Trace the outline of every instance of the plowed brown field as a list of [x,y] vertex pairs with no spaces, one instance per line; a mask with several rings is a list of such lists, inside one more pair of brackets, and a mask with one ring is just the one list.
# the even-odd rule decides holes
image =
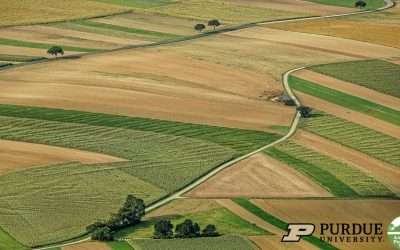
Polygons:
[[106,243],[98,242],[84,242],[86,243],[82,243],[74,245],[65,246],[61,249],[64,250],[111,250],[111,249]]

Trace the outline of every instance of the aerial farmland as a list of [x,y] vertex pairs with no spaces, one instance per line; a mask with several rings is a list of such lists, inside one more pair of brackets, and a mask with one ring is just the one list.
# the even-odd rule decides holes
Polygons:
[[396,0],[41,0],[0,1],[0,250],[207,250],[342,249],[351,250],[400,249],[400,231],[394,222],[400,215],[400,10]]

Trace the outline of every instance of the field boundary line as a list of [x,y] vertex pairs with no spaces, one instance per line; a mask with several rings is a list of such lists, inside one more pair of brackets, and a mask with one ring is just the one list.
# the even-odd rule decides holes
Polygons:
[[[239,162],[288,139],[295,134],[301,117],[300,111],[296,111],[296,114],[293,119],[290,129],[286,135],[275,141],[247,154],[229,161],[221,165],[174,193],[146,207],[145,211],[149,212],[158,208],[178,198],[182,198],[183,194],[188,192],[206,181],[218,173],[234,164]],[[159,43],[143,45],[132,47],[131,46],[95,53],[106,53],[120,50],[136,48],[143,48],[169,44],[190,40],[221,33],[226,33],[232,31],[248,28],[258,24],[272,24],[277,23],[299,21],[317,19],[321,19],[361,14],[372,13],[382,11],[394,7],[395,3],[390,0],[384,0],[386,5],[378,9],[372,10],[360,11],[348,13],[314,17],[296,18],[291,18],[283,20],[279,20],[263,22],[257,22],[248,24],[244,24],[237,27],[231,28],[194,36],[187,39],[183,39],[175,41],[167,41]],[[284,73],[282,77],[282,83],[286,93],[295,103],[296,107],[300,107],[301,103],[291,89],[288,81],[289,75],[297,71],[308,68],[303,66],[292,69]],[[76,241],[63,244],[45,246],[47,247],[32,248],[32,250],[43,250],[71,245],[89,241],[91,237],[89,237]],[[94,53],[88,53],[78,57],[83,57],[89,55],[94,55]],[[55,60],[56,59],[50,59],[46,61]],[[37,62],[35,63],[40,63],[45,61]],[[15,68],[13,67],[5,67],[8,68]]]

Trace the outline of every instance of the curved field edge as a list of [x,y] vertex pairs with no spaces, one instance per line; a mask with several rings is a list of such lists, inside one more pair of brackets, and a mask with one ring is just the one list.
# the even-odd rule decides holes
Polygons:
[[[32,108],[2,105],[4,112],[9,116],[0,116],[0,137],[12,140],[32,142],[81,149],[118,156],[129,161],[109,164],[97,164],[87,165],[79,163],[70,163],[15,172],[0,177],[2,189],[0,195],[4,205],[0,208],[3,228],[27,245],[42,245],[74,237],[84,231],[84,227],[99,218],[103,218],[116,209],[127,193],[133,193],[150,204],[190,183],[210,171],[217,166],[235,157],[251,151],[277,139],[278,135],[263,132],[231,129],[191,124],[72,111]],[[99,214],[91,212],[95,207]],[[40,228],[30,226],[41,224]],[[75,211],[78,203],[80,211]],[[36,231],[40,231],[41,235],[35,235]],[[37,190],[43,191],[34,196]],[[20,220],[21,215],[26,220]],[[65,228],[59,228],[62,224]]]

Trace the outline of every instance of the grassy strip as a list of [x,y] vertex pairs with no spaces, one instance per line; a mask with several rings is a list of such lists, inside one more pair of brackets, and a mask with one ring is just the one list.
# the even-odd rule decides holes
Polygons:
[[4,61],[21,62],[30,62],[40,60],[46,59],[43,57],[36,57],[30,56],[16,55],[0,54],[0,61]]
[[124,238],[128,237],[131,239],[152,238],[154,230],[154,226],[156,222],[162,219],[169,219],[174,226],[181,223],[188,219],[198,223],[201,228],[205,228],[209,224],[214,224],[217,228],[219,233],[223,235],[240,235],[244,236],[265,235],[270,235],[271,233],[252,224],[233,213],[226,208],[220,207],[198,212],[184,214],[182,215],[169,215],[151,218],[136,226],[118,232],[115,236],[118,238]]
[[299,159],[294,156],[284,152],[276,148],[270,148],[265,152],[270,156],[285,163],[299,171],[310,177],[318,183],[319,183],[332,193],[334,195],[338,197],[357,197],[358,195],[355,191],[339,179],[334,175],[327,171],[317,166],[305,161]]
[[[41,43],[18,40],[0,38],[0,44],[2,45],[6,45],[20,47],[28,47],[33,48],[46,49],[46,50],[53,46],[58,46],[60,45],[53,44]],[[71,46],[67,46],[61,45],[61,46],[65,51],[86,52],[92,52],[101,51],[100,49],[88,48],[77,47]]]
[[113,250],[134,250],[132,246],[128,243],[124,241],[114,241],[110,242],[107,242],[107,245]]
[[400,97],[400,65],[380,60],[365,60],[363,61],[357,61],[337,63],[315,66],[311,68],[313,71],[331,76],[335,78],[350,82],[375,90],[379,92],[397,97]]
[[44,108],[19,106],[17,105],[0,105],[0,116],[17,117],[69,123],[85,124],[88,125],[130,129],[160,133],[168,135],[188,137],[216,143],[233,149],[237,151],[237,155],[241,155],[249,152],[278,139],[280,135],[265,132],[250,130],[229,128],[178,122],[144,118],[131,117],[108,114],[94,113],[68,110]]
[[93,1],[100,2],[109,4],[125,6],[135,8],[145,9],[164,5],[173,3],[176,1],[174,0],[126,0],[90,0]]
[[8,249],[17,250],[28,250],[28,248],[27,248],[17,241],[0,227],[0,249],[4,249],[4,250]]
[[0,68],[10,66],[14,64],[11,63],[5,62],[7,63],[0,63]]
[[400,140],[398,139],[382,133],[331,115],[321,112],[319,112],[309,119],[303,119],[300,126],[306,130],[343,145],[354,149],[395,166],[400,167]]
[[176,34],[165,33],[140,29],[132,28],[110,24],[102,23],[86,20],[82,20],[80,21],[76,21],[75,23],[83,26],[87,26],[97,28],[113,30],[118,31],[140,35],[146,36],[155,37],[159,39],[176,39],[181,38],[184,36],[174,35]]
[[396,110],[390,108],[367,100],[359,97],[353,96],[337,90],[333,89],[317,84],[311,82],[294,76],[290,76],[289,79],[290,86],[294,89],[301,92],[318,97],[319,98],[343,107],[383,120],[396,125],[400,125],[400,112]]
[[179,239],[157,240],[150,239],[142,240],[136,240],[132,242],[133,246],[138,249],[153,250],[254,250],[256,249],[252,243],[248,240],[242,237],[238,236],[223,236],[219,237],[196,238],[190,239]]
[[[321,4],[337,6],[343,7],[354,8],[355,6],[355,2],[357,1],[353,1],[345,0],[346,1],[340,0],[307,0],[309,1]],[[384,6],[385,4],[386,3],[382,0],[364,0],[367,4],[365,9],[377,9]]]
[[[233,201],[250,212],[259,217],[265,221],[275,226],[284,231],[286,231],[288,226],[288,224],[284,221],[283,221],[276,217],[268,213],[262,209],[252,203],[248,200],[243,198],[234,198]],[[309,242],[315,246],[321,249],[327,250],[331,250],[338,249],[332,245],[328,244],[330,243],[325,242],[314,236],[307,236],[303,238],[303,239]]]
[[358,169],[345,163],[338,161],[320,153],[295,143],[292,141],[287,141],[280,144],[271,149],[267,150],[268,154],[277,159],[286,163],[296,169],[308,175],[322,185],[328,188],[331,192],[337,196],[347,197],[368,196],[393,196],[393,193],[386,187],[372,177],[362,172]]

